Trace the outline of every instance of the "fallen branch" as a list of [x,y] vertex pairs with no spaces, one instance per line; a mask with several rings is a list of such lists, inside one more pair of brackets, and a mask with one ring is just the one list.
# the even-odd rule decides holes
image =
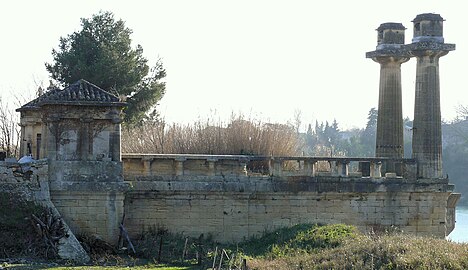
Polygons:
[[120,224],[119,226],[122,234],[123,234],[128,243],[134,254],[136,254],[135,248],[134,247],[130,239],[127,231],[123,225],[124,224]]
[[53,215],[51,209],[48,209],[39,217],[32,213],[32,224],[38,238],[41,239],[44,244],[46,251],[46,257],[48,257],[48,253],[51,248],[54,254],[52,255],[56,256],[58,251],[58,245],[60,239],[67,236],[64,225],[61,218]]

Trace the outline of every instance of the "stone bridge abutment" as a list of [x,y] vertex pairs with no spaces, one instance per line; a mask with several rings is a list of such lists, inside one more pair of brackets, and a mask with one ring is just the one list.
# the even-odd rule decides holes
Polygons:
[[[345,223],[355,225],[363,231],[384,230],[394,226],[410,234],[443,237],[453,230],[454,217],[448,201],[456,199],[457,195],[452,194],[453,186],[448,183],[448,179],[416,179],[416,162],[411,159],[393,159],[392,161],[401,165],[401,173],[387,172],[383,177],[380,170],[382,162],[390,160],[386,158],[275,157],[193,155],[153,155],[123,154],[124,177],[132,187],[126,194],[125,203],[126,223],[131,234],[135,235],[155,227],[161,227],[198,237],[201,233],[210,234],[219,241],[239,241],[269,230],[301,223]],[[265,168],[258,169],[250,164],[267,164]]]
[[[419,14],[414,21],[414,37],[411,44],[404,45],[404,26],[398,23],[384,23],[378,29],[378,44],[375,51],[366,54],[381,65],[381,82],[379,86],[379,114],[377,127],[376,158],[301,157],[268,157],[237,155],[174,155],[120,154],[120,127],[123,109],[126,105],[117,97],[89,82],[80,80],[62,89],[52,89],[18,109],[21,114],[21,154],[46,163],[47,177],[42,168],[42,180],[46,181],[50,199],[74,232],[95,234],[111,243],[116,243],[122,218],[125,214],[125,226],[132,236],[159,226],[177,232],[197,237],[201,234],[210,234],[218,241],[238,241],[271,230],[300,223],[345,223],[355,225],[363,231],[373,231],[396,227],[407,233],[445,238],[455,227],[455,207],[460,194],[453,193],[453,185],[443,176],[441,158],[440,100],[438,58],[455,49],[455,44],[445,44],[442,35],[442,18],[437,14]],[[417,57],[416,100],[413,134],[413,159],[403,159],[401,109],[401,65],[412,57]],[[0,174],[0,186],[5,177]],[[4,170],[0,161],[0,173]]]

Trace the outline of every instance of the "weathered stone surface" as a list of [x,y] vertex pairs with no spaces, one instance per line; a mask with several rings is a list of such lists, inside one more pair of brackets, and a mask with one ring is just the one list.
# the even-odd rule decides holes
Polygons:
[[[328,171],[318,175],[312,170],[304,168],[293,172],[285,171],[280,162],[271,162],[270,175],[257,175],[248,171],[247,174],[223,175],[223,166],[218,166],[218,162],[224,162],[220,156],[211,168],[200,160],[206,160],[207,156],[191,157],[199,159],[197,168],[191,167],[189,171],[197,171],[193,174],[185,173],[177,174],[173,167],[165,167],[167,171],[148,170],[141,176],[136,176],[135,171],[143,172],[143,163],[149,160],[137,155],[124,155],[124,168],[128,169],[131,186],[125,197],[126,226],[133,236],[153,227],[161,226],[173,231],[193,236],[209,233],[218,241],[238,241],[283,226],[290,226],[300,223],[335,223],[342,222],[355,225],[363,231],[368,231],[396,226],[406,232],[418,235],[431,235],[442,238],[451,231],[451,223],[454,219],[448,210],[448,202],[453,190],[447,179],[422,179],[398,177],[391,173],[386,177],[368,177],[358,176],[347,171],[342,175],[333,173],[333,166],[339,167],[350,162],[360,162],[360,158],[347,160],[327,158],[332,164]],[[169,164],[168,159],[188,160],[183,155],[161,156],[153,155],[149,168],[161,168],[157,163]],[[299,164],[311,162],[310,158],[298,157]],[[275,160],[290,161],[296,158],[290,157]],[[408,160],[407,166],[413,166],[413,160]],[[220,173],[210,174],[207,170],[214,170]],[[313,158],[314,162],[318,162],[321,158]],[[123,177],[127,177],[126,169]],[[185,167],[184,161],[180,166]]]
[[[378,29],[378,45],[376,51],[366,53],[366,57],[372,59],[380,64],[380,75],[379,94],[375,157],[403,158],[404,154],[403,131],[402,100],[401,71],[401,64],[407,62],[411,56],[404,45],[404,35],[405,29],[402,24],[392,23],[384,23]],[[392,161],[383,162],[382,174],[390,172],[401,175],[402,173]]]
[[83,233],[97,236],[113,245],[117,244],[119,233],[119,225],[123,216],[123,207],[124,195],[122,192],[110,191],[105,192],[88,190],[82,191],[59,191],[57,190],[51,193],[51,198],[65,220],[66,220],[73,231],[78,234]]
[[407,46],[408,51],[417,58],[415,101],[415,105],[413,127],[413,156],[418,162],[418,177],[423,178],[439,178],[443,177],[442,166],[442,146],[440,96],[439,69],[439,58],[445,55],[456,48],[454,44],[445,44],[443,38],[442,17],[438,14],[419,14],[414,21],[414,34],[413,43]]
[[[382,229],[395,226],[404,231],[418,235],[431,235],[442,238],[451,231],[446,226],[447,218],[445,213],[447,198],[450,193],[418,192],[366,192],[362,193],[314,192],[261,192],[251,193],[192,191],[163,191],[141,192],[133,191],[127,194],[125,203],[126,219],[126,225],[131,234],[135,236],[143,231],[155,226],[161,226],[173,231],[196,237],[200,235],[210,233],[217,241],[239,241],[262,233],[266,230],[272,230],[285,226],[290,226],[301,223],[343,223],[352,224],[365,231],[370,231],[378,228]],[[426,220],[430,224],[424,226]]]

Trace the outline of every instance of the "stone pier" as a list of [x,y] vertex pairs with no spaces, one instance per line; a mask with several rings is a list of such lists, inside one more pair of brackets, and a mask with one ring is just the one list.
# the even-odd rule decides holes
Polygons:
[[418,176],[422,178],[440,178],[443,176],[442,167],[442,147],[440,93],[439,68],[439,58],[445,55],[450,51],[455,50],[455,44],[448,44],[444,43],[443,32],[443,18],[438,14],[420,14],[413,20],[414,26],[414,36],[412,40],[412,44],[407,45],[408,50],[413,56],[417,58],[416,83],[415,88],[415,102],[413,132],[413,156],[419,163]]
[[[384,23],[379,26],[378,30],[378,44],[376,50],[366,54],[366,57],[371,59],[380,64],[380,75],[378,115],[376,141],[376,148],[375,157],[401,158],[404,156],[402,103],[401,68],[401,64],[406,62],[411,58],[404,48],[404,35],[405,27],[400,23]],[[384,163],[382,169],[383,173],[392,172],[396,172],[394,163]],[[401,175],[401,173],[398,169],[397,173]]]
[[[404,26],[399,23],[383,23],[378,29],[378,44],[376,50],[365,55],[380,64],[379,109],[376,148],[376,157],[285,157],[233,155],[121,154],[120,139],[120,125],[125,104],[117,97],[89,82],[81,80],[62,89],[53,89],[18,109],[21,114],[21,154],[44,159],[42,174],[44,185],[50,193],[50,201],[75,233],[94,234],[113,244],[117,243],[120,223],[125,216],[125,227],[132,236],[163,226],[173,232],[198,237],[202,234],[209,235],[220,242],[238,241],[261,234],[266,231],[302,223],[343,223],[355,225],[363,231],[374,231],[397,227],[406,233],[444,238],[453,230],[455,222],[455,206],[461,194],[454,193],[448,178],[442,176],[439,68],[438,62],[440,57],[455,49],[455,45],[444,43],[442,32],[442,17],[437,14],[419,14],[414,21],[414,37],[411,45],[404,45]],[[411,57],[417,57],[416,93],[412,160],[403,158],[403,140],[401,66]]]
[[51,200],[55,205],[61,215],[75,233],[96,235],[111,243],[116,243],[119,235],[119,225],[123,215],[124,192],[127,188],[122,175],[122,170],[120,144],[120,124],[122,120],[121,110],[125,105],[115,96],[84,80],[80,80],[63,89],[52,89],[41,96],[17,109],[21,114],[22,137],[28,144],[22,147],[23,155],[29,154],[28,149],[32,148],[32,154],[47,157],[48,163],[48,180]]

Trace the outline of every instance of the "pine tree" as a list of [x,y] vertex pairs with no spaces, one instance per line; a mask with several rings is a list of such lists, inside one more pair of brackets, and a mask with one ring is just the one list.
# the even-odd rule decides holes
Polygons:
[[108,91],[113,92],[126,98],[127,104],[125,122],[136,123],[144,119],[148,112],[154,111],[158,101],[162,98],[165,92],[165,84],[162,80],[167,76],[160,59],[151,69],[147,64],[148,60],[143,55],[143,48],[139,45],[132,49],[130,36],[133,31],[126,27],[123,20],[115,20],[112,12],[100,12],[88,19],[81,18],[81,30],[60,38],[59,47],[52,50],[53,63],[46,63],[46,68],[52,78],[59,84],[64,87],[80,79],[84,79]]

